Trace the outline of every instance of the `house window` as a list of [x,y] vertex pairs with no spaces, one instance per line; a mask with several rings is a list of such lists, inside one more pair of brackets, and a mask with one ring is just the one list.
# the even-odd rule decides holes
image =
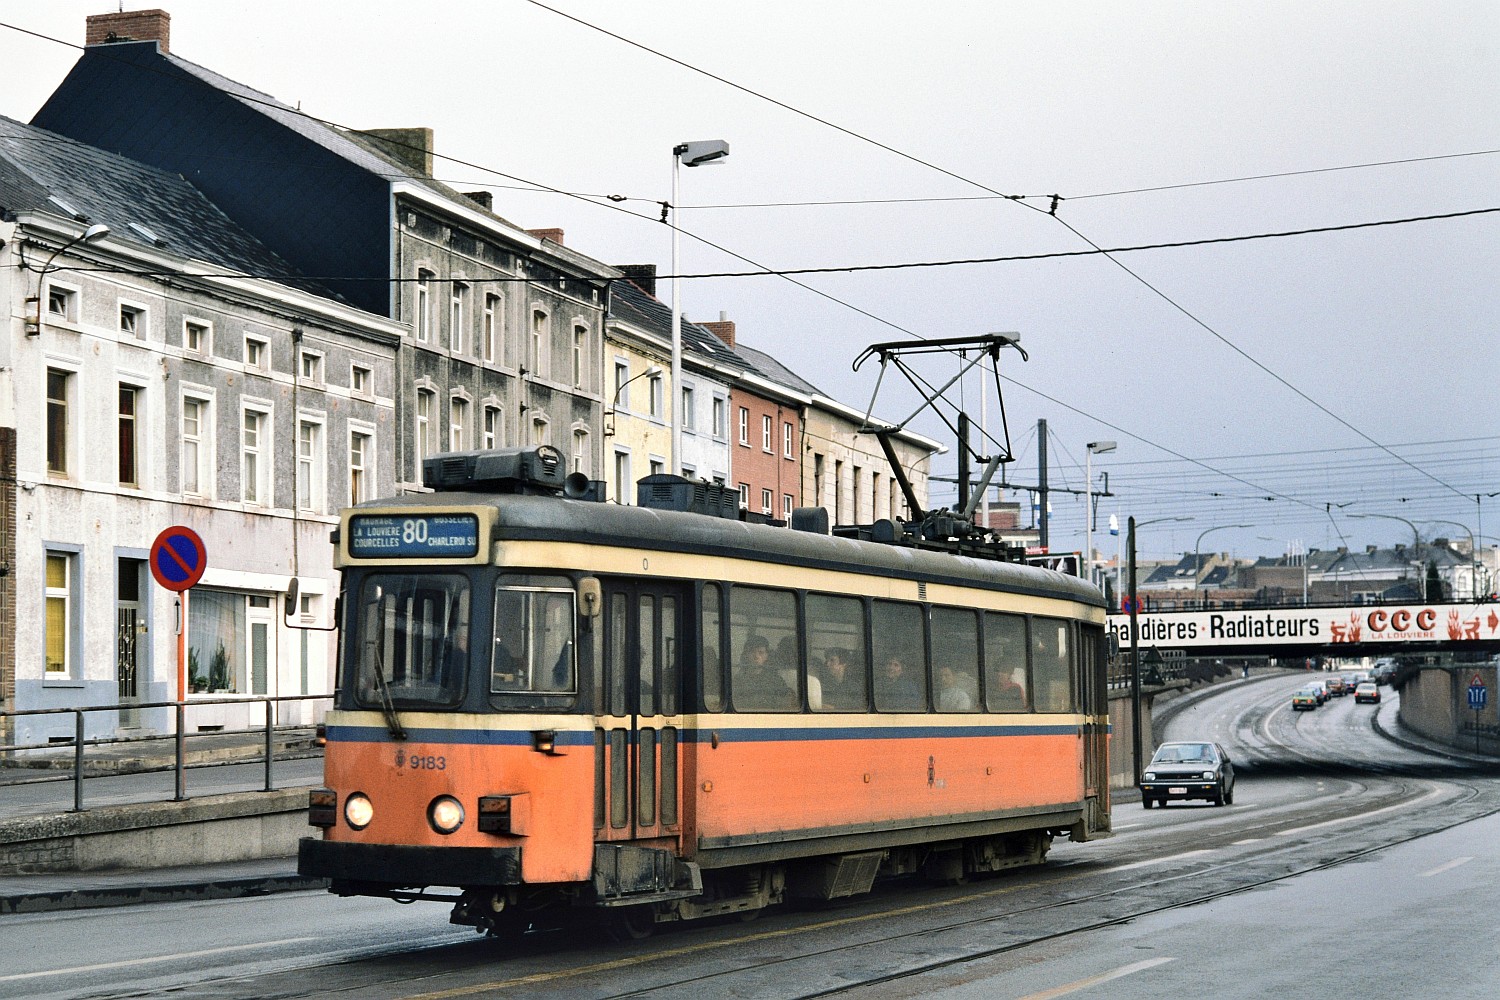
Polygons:
[[750,496],[750,488],[748,483],[739,483],[740,505],[742,509],[748,509]]
[[648,412],[650,417],[658,420],[663,418],[664,404],[664,382],[660,374],[648,377],[649,401],[649,407]]
[[628,409],[628,386],[630,379],[630,375],[628,362],[616,361],[614,365],[614,403],[615,409]]
[[450,305],[450,347],[453,354],[464,354],[465,317],[467,313],[467,302],[470,286],[461,282],[455,282],[452,286]]
[[783,518],[790,522],[794,508],[794,497],[790,494],[783,494]]
[[350,381],[351,394],[363,396],[372,395],[373,391],[372,369],[356,364],[351,366]]
[[690,432],[695,431],[696,427],[694,400],[694,389],[690,386],[684,386],[681,391],[681,400],[682,410],[681,425],[683,429]]
[[748,419],[749,415],[748,408],[740,406],[738,416],[738,443],[743,446],[748,446]]
[[267,340],[246,335],[244,346],[244,363],[247,368],[258,370],[267,370],[269,356]]
[[372,498],[373,481],[373,460],[374,456],[373,435],[356,431],[350,433],[350,504],[357,504]]
[[182,489],[183,494],[201,497],[209,496],[209,470],[211,466],[211,409],[208,400],[186,397],[182,401],[181,433],[182,447],[181,453]]
[[773,512],[773,491],[770,489],[762,489],[762,512],[770,516]]
[[300,355],[300,374],[303,381],[318,384],[323,383],[323,355],[317,352],[309,351],[303,351]]
[[573,445],[571,467],[571,471],[587,476],[591,475],[591,466],[589,452],[589,435],[587,431],[582,429],[576,429],[573,434]]
[[134,338],[144,340],[147,333],[146,312],[143,308],[122,303],[119,308],[119,326],[120,332]]
[[49,679],[67,679],[73,674],[73,605],[72,585],[75,574],[75,554],[48,550],[45,558],[45,677]]
[[712,433],[715,438],[722,440],[726,434],[726,400],[717,396],[713,398],[712,409]]
[[485,406],[483,414],[483,442],[482,447],[487,450],[492,450],[498,448],[502,439],[502,412],[499,407],[491,406]]
[[275,658],[274,644],[275,616],[270,596],[195,588],[189,606],[188,646],[190,667],[198,668],[189,675],[192,688],[195,692],[263,694],[268,691]]
[[49,283],[47,299],[47,309],[49,316],[54,319],[72,323],[77,322],[78,302],[78,294],[75,290]]
[[48,368],[47,374],[46,431],[47,467],[49,474],[64,476],[69,472],[69,411],[72,377],[70,372]]
[[429,343],[431,336],[431,284],[435,273],[425,269],[419,269],[417,277],[414,324],[415,336],[418,343]]
[[183,347],[185,351],[200,354],[209,354],[211,343],[211,326],[203,321],[189,320],[184,320]]
[[417,390],[415,415],[416,477],[419,482],[422,475],[422,466],[425,459],[436,451],[433,422],[435,399],[435,393],[426,389]]
[[270,487],[271,446],[269,413],[247,409],[242,413],[242,498],[244,502],[269,506],[271,502]]
[[794,428],[792,423],[788,422],[783,422],[783,454],[786,459],[794,459]]
[[653,476],[660,475],[665,472],[665,464],[664,460],[658,459],[650,459],[649,464],[649,474]]
[[529,361],[528,368],[533,377],[546,377],[545,363],[547,358],[548,326],[548,316],[545,311],[537,309],[532,312],[532,324],[528,357]]
[[139,486],[139,462],[138,447],[140,439],[139,410],[141,390],[123,384],[118,387],[118,402],[117,425],[118,432],[117,453],[118,480],[121,485]]
[[575,325],[573,332],[572,361],[572,383],[575,388],[583,387],[586,370],[586,353],[588,329],[581,325]]
[[535,416],[532,422],[532,445],[537,446],[550,444],[550,424],[545,416]]
[[322,509],[325,469],[324,452],[322,440],[323,428],[319,422],[302,420],[298,427],[297,462],[297,487],[298,509],[309,511],[318,511]]
[[762,424],[763,451],[771,453],[773,449],[772,432],[773,422],[771,416],[763,414]]
[[501,296],[489,293],[485,298],[482,326],[482,335],[483,339],[482,350],[483,359],[488,362],[494,362],[500,355],[500,348],[503,331],[503,306]]
[[466,450],[468,413],[468,401],[458,397],[453,397],[450,401],[450,428],[449,451],[461,451]]
[[614,456],[615,476],[615,503],[620,504],[630,504],[630,490],[632,485],[630,461],[630,453],[623,451],[616,451]]

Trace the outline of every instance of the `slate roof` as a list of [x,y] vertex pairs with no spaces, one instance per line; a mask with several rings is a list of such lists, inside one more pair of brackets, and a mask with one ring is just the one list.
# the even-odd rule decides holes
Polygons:
[[241,228],[180,175],[158,169],[0,115],[0,207],[10,212],[36,211],[67,217],[71,207],[92,223],[109,225],[113,237],[242,272],[303,287],[311,285],[288,263]]
[[756,371],[770,381],[804,395],[815,395],[827,397],[820,389],[803,379],[769,354],[737,343],[736,351],[749,362]]
[[[617,280],[611,284],[610,303],[611,315],[651,333],[669,340],[671,335],[671,308],[629,280]],[[683,350],[741,370],[747,369],[752,366],[736,350],[729,347],[712,332],[698,324],[683,319],[681,326]]]

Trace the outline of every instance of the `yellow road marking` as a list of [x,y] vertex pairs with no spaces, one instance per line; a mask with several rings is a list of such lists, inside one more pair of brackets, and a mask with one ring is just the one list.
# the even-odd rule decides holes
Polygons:
[[1097,976],[1056,987],[1052,989],[1028,995],[1019,1000],[1050,1000],[1141,971],[1174,961],[1173,957],[1164,957],[1134,963]]

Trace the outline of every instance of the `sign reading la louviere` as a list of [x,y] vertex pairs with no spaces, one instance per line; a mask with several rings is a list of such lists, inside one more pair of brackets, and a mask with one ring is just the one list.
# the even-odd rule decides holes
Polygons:
[[[1249,644],[1294,646],[1328,644],[1500,640],[1500,604],[1445,604],[1345,607],[1150,612],[1138,614],[1139,643],[1169,648],[1183,648]],[[1108,616],[1108,631],[1123,644],[1130,642],[1129,615],[1119,614]]]

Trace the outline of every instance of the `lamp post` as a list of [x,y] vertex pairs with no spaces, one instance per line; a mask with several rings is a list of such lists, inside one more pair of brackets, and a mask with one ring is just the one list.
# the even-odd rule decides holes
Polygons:
[[[1421,561],[1420,557],[1421,549],[1420,535],[1415,524],[1407,519],[1394,515],[1371,513],[1364,513],[1360,514],[1350,514],[1349,517],[1356,519],[1364,519],[1375,518],[1395,520],[1405,524],[1412,530],[1414,539],[1413,556],[1420,567]],[[1425,598],[1425,584],[1423,574],[1419,571],[1417,586],[1420,596]]]
[[[1136,566],[1136,520],[1132,515],[1128,520],[1127,537],[1130,603],[1129,622],[1132,674],[1132,729],[1134,782],[1139,786],[1142,774],[1141,707],[1138,613],[1139,605]],[[1140,523],[1142,527],[1155,523],[1191,521],[1191,516],[1174,517],[1154,519]]]
[[[1425,519],[1424,523],[1434,523],[1445,524],[1459,527],[1468,534],[1471,545],[1471,597],[1478,596],[1478,572],[1476,538],[1475,533],[1459,522],[1439,519]],[[1459,595],[1454,594],[1455,598]]]
[[[607,422],[604,429],[605,436],[613,436],[616,431],[616,420],[620,396],[630,383],[644,377],[651,378],[659,375],[662,370],[659,365],[651,364],[642,371],[628,378],[619,384],[614,392],[610,408],[606,412]],[[616,482],[615,503],[623,503],[624,492],[628,484]]]
[[1115,451],[1118,442],[1110,441],[1089,442],[1086,447],[1086,501],[1085,550],[1084,557],[1086,569],[1085,576],[1089,583],[1095,584],[1094,561],[1092,538],[1093,509],[1092,504],[1092,458],[1094,454],[1101,454]]
[[40,336],[43,308],[41,300],[42,286],[46,275],[53,270],[52,265],[59,255],[78,244],[95,242],[109,235],[112,230],[105,224],[94,224],[89,226],[80,234],[62,245],[49,256],[38,273],[37,295],[27,301],[35,303],[35,314],[27,321],[26,336]]
[[729,153],[729,144],[721,139],[678,143],[673,149],[671,206],[672,258],[671,391],[673,395],[671,410],[672,415],[671,470],[673,475],[681,475],[681,436],[682,430],[681,407],[681,330],[682,314],[680,292],[679,257],[680,230],[678,225],[679,177],[681,166],[694,167],[723,160]]
[[1246,524],[1233,524],[1210,527],[1199,534],[1195,542],[1194,557],[1194,591],[1198,591],[1199,576],[1201,572],[1200,551],[1202,538],[1212,532],[1219,530],[1249,528],[1254,526]]

